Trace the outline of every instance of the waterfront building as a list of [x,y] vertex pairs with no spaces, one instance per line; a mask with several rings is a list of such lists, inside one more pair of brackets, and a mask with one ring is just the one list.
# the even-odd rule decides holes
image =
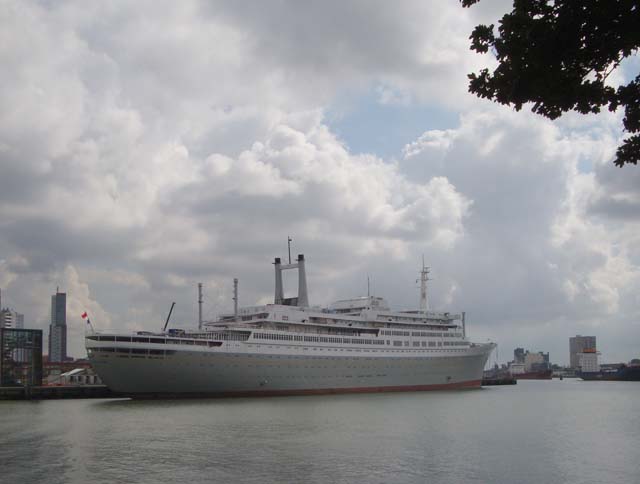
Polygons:
[[59,384],[61,375],[63,374],[79,368],[84,369],[90,369],[91,367],[90,363],[85,359],[74,360],[73,358],[69,357],[63,362],[50,362],[45,358],[43,361],[43,381],[47,384]]
[[40,386],[42,382],[42,330],[7,328],[0,328],[0,386]]
[[598,353],[596,349],[587,348],[582,351],[579,355],[579,368],[581,373],[592,373],[599,372],[601,368],[598,362]]
[[83,386],[86,385],[101,385],[102,383],[99,377],[92,368],[76,368],[72,370],[59,375],[59,379],[56,383],[63,385]]
[[514,351],[514,362],[517,363],[524,363],[525,357],[525,352],[524,348],[516,348]]
[[64,362],[67,357],[67,337],[66,314],[66,293],[61,293],[57,291],[51,298],[51,323],[49,327],[48,357],[50,362]]
[[509,363],[508,372],[514,377],[518,379],[550,379],[552,374],[551,366],[549,360],[549,353],[539,352],[531,352],[522,348],[516,348],[514,351],[514,360]]
[[584,336],[578,335],[574,337],[571,337],[569,342],[570,350],[570,367],[577,370],[580,366],[580,356],[584,351],[585,349],[589,349],[596,350],[596,336]]
[[527,351],[524,357],[524,364],[526,372],[544,369],[549,369],[549,353],[545,353],[541,352],[533,353]]

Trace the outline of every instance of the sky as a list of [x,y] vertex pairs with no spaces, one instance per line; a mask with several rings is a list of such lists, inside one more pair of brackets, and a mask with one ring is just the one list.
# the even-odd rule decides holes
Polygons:
[[[514,347],[549,352],[552,363],[567,364],[570,335],[596,335],[602,362],[619,362],[640,356],[640,167],[616,168],[611,161],[622,136],[620,112],[564,116],[554,123],[527,110],[519,112],[469,95],[467,74],[495,64],[493,57],[469,51],[469,36],[475,24],[494,23],[511,8],[508,1],[490,0],[464,10],[456,0],[348,1],[303,2],[165,1],[63,2],[7,1],[0,3],[0,279],[2,304],[25,314],[25,327],[49,329],[51,296],[58,287],[67,294],[68,347],[72,356],[84,357],[82,312],[87,311],[96,330],[160,330],[172,303],[176,303],[171,325],[190,328],[197,324],[197,282],[204,283],[204,318],[232,310],[233,277],[238,277],[240,306],[273,301],[273,257],[287,258],[287,236],[292,236],[292,254],[305,253],[310,301],[313,305],[366,294],[368,277],[373,294],[385,297],[396,310],[419,307],[418,273],[423,257],[430,268],[429,307],[466,313],[469,338],[499,343],[490,362],[511,360]],[[614,87],[638,75],[638,58],[623,63],[608,80]],[[295,274],[284,281],[289,296],[295,291]]]

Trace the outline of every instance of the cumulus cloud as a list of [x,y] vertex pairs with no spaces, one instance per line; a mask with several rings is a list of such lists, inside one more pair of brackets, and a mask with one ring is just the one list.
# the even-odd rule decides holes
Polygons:
[[[532,115],[517,114],[501,108],[493,107],[464,115],[459,129],[428,132],[405,147],[402,169],[416,177],[445,176],[466,196],[473,200],[473,209],[466,225],[467,239],[455,251],[456,267],[452,274],[461,289],[454,300],[466,301],[468,308],[483,320],[512,328],[514,332],[513,345],[534,328],[543,333],[569,336],[570,332],[603,324],[610,320],[627,319],[630,323],[635,316],[635,297],[629,289],[638,283],[638,266],[633,256],[636,238],[631,224],[620,224],[594,213],[594,208],[603,198],[620,195],[621,191],[602,182],[612,175],[608,155],[615,147],[616,139],[587,129],[581,132],[569,130]],[[599,167],[594,172],[582,172],[579,168],[585,159]],[[485,279],[489,283],[482,286],[468,282],[470,278]],[[550,339],[547,345],[563,346]]]
[[[178,301],[174,324],[191,325],[195,319],[196,282],[206,283],[205,316],[230,307],[231,277],[241,277],[241,302],[268,301],[272,294],[270,258],[284,254],[287,234],[294,237],[294,251],[307,253],[312,300],[319,303],[362,292],[369,273],[375,289],[399,306],[418,304],[414,273],[424,252],[434,269],[432,304],[466,308],[475,317],[479,334],[495,337],[495,328],[511,323],[530,339],[529,328],[548,328],[555,334],[615,316],[617,329],[631,321],[638,284],[637,175],[629,170],[614,170],[607,164],[619,130],[618,113],[591,118],[569,117],[555,123],[489,106],[467,94],[466,75],[488,61],[468,51],[468,35],[475,24],[494,21],[510,2],[483,2],[473,9],[462,9],[457,2],[411,1],[390,7],[386,2],[331,2],[320,5],[278,2],[267,5],[193,1],[87,4],[83,2],[5,2],[0,8],[0,60],[4,68],[0,96],[0,285],[33,326],[48,327],[49,297],[58,285],[69,293],[69,314],[89,309],[97,326],[131,330],[160,328],[172,301]],[[392,160],[370,152],[355,154],[332,132],[324,117],[330,105],[350,93],[364,93],[387,105],[444,107],[460,117],[456,125],[425,131]],[[74,333],[73,354],[82,355],[81,333]]]

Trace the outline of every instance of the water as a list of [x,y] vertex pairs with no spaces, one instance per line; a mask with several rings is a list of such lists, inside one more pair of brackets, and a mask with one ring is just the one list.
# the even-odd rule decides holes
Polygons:
[[176,401],[87,400],[27,402],[0,402],[0,483],[207,483],[211,482],[274,483],[426,483],[532,483],[551,482],[574,483],[640,483],[640,382],[583,382],[579,380],[521,381],[518,385],[457,392],[442,392]]

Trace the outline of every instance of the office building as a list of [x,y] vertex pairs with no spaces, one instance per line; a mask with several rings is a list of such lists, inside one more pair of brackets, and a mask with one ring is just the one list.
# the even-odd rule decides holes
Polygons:
[[524,364],[526,372],[546,370],[550,367],[549,362],[549,353],[539,352],[535,353],[531,353],[527,351],[524,356]]
[[525,352],[524,348],[516,348],[514,351],[514,362],[518,364],[523,363],[524,363],[525,359]]
[[3,308],[5,309],[0,310],[0,328],[8,328],[23,329],[24,325],[24,315],[12,310],[8,308]]
[[578,335],[574,337],[571,337],[569,342],[570,358],[570,367],[577,370],[580,366],[580,356],[585,350],[596,350],[596,336],[584,336]]
[[24,315],[17,312],[9,308],[2,308],[1,291],[0,293],[0,328],[13,328],[22,329],[24,326]]
[[42,330],[6,328],[0,328],[0,386],[40,386],[42,382]]
[[57,293],[51,297],[51,323],[49,327],[49,333],[48,356],[50,362],[64,362],[67,357],[67,337],[66,314],[66,293],[55,292]]
[[579,356],[579,367],[581,372],[586,373],[595,373],[600,372],[600,366],[598,360],[598,354],[596,350],[586,348]]

